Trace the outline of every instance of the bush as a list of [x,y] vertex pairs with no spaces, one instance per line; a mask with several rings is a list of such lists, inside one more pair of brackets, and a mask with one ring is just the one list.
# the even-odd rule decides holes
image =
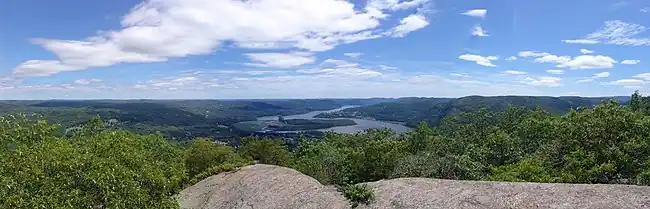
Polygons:
[[375,198],[373,190],[368,185],[364,184],[357,184],[355,185],[349,185],[341,187],[341,191],[348,200],[352,203],[352,207],[354,208],[361,204],[369,204],[373,202]]
[[191,142],[189,146],[186,150],[185,164],[189,173],[189,178],[194,178],[197,174],[205,172],[209,168],[220,165],[224,163],[239,164],[245,164],[245,160],[235,153],[232,147],[227,146],[215,143],[208,139],[200,138]]
[[278,140],[267,138],[246,137],[242,139],[243,145],[238,149],[238,153],[243,156],[248,157],[254,160],[258,161],[258,163],[276,165],[282,166],[287,165],[291,157],[291,155],[287,147],[282,140]]

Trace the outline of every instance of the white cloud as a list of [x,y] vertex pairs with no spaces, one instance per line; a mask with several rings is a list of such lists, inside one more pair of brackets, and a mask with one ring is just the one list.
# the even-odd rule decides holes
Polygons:
[[528,77],[521,82],[528,85],[536,86],[555,87],[561,86],[560,82],[561,80],[560,78],[547,76],[544,76],[536,78]]
[[650,80],[650,73],[643,73],[633,76],[635,78],[640,78],[646,80]]
[[413,0],[409,1],[391,0],[368,0],[366,8],[369,9],[376,9],[380,10],[389,9],[394,11],[399,10],[403,10],[412,8],[424,5],[430,2],[430,0]]
[[470,76],[466,73],[451,73],[450,75],[452,76],[466,78],[471,78],[471,76]]
[[509,62],[511,62],[517,60],[517,57],[515,56],[511,56],[505,59],[505,60]]
[[488,32],[482,28],[481,25],[476,25],[472,30],[472,36],[485,37],[490,36],[486,33]]
[[580,52],[583,54],[590,54],[594,53],[594,51],[586,49],[580,49]]
[[625,86],[640,85],[646,83],[642,80],[634,79],[623,79],[619,80],[607,83],[610,85],[621,85]]
[[647,7],[640,9],[640,11],[645,13],[650,12],[650,7]]
[[571,59],[571,57],[570,56],[566,56],[548,55],[544,55],[546,56],[539,57],[534,60],[534,62],[541,63],[556,63],[560,64],[569,62]]
[[629,65],[633,65],[637,64],[641,62],[640,60],[625,60],[620,63],[622,64]]
[[575,39],[573,40],[562,40],[562,42],[572,44],[597,44],[601,42],[596,40],[579,39]]
[[566,72],[563,70],[556,69],[552,70],[548,70],[546,71],[547,73],[556,74],[563,74]]
[[512,75],[523,75],[527,74],[527,72],[521,71],[511,70],[507,70],[502,72],[505,74]]
[[74,83],[77,84],[85,85],[93,83],[101,82],[103,80],[99,79],[94,79],[94,78],[92,79],[83,79],[75,80]]
[[610,76],[610,73],[608,72],[601,72],[603,73],[598,73],[593,75],[592,78],[606,78]]
[[623,86],[623,88],[634,89],[638,90],[639,88],[640,90],[641,86],[634,86],[630,85],[628,86]]
[[357,58],[363,55],[363,53],[356,52],[354,53],[344,53],[344,55],[349,57],[352,58]]
[[245,54],[248,58],[258,63],[246,63],[244,64],[250,66],[263,67],[276,67],[285,68],[294,67],[306,64],[313,63],[316,59],[311,53],[301,52],[292,52],[290,53],[249,53]]
[[379,68],[382,70],[395,70],[399,68],[391,66],[383,65],[379,65]]
[[646,27],[638,24],[628,23],[618,20],[611,20],[605,22],[603,27],[602,27],[597,31],[587,35],[581,39],[575,40],[562,40],[566,43],[590,44],[601,43],[617,45],[642,46],[650,45],[650,38],[642,38],[636,37],[648,30]]
[[597,69],[612,68],[617,61],[612,58],[607,56],[597,55],[596,56],[590,55],[582,55],[575,57],[569,61],[558,65],[558,67],[574,69]]
[[551,55],[551,54],[545,52],[529,51],[522,51],[518,53],[519,58],[520,57],[541,57]]
[[459,59],[475,62],[480,65],[485,66],[492,67],[496,67],[496,65],[492,64],[491,61],[499,60],[497,56],[489,56],[485,57],[478,55],[469,54],[465,54],[460,56],[459,55]]
[[487,14],[487,10],[485,9],[474,9],[460,14],[470,16],[473,16],[471,17],[485,18]]
[[608,72],[603,72],[601,73],[597,73],[595,74],[591,77],[582,79],[577,81],[577,83],[589,83],[601,78],[606,78],[610,76],[610,73]]
[[81,67],[75,66],[63,63],[57,60],[30,60],[25,62],[24,62],[14,69],[14,74],[21,76],[48,76],[59,72],[74,71],[84,69]]
[[[403,37],[409,32],[425,27],[429,23],[421,13],[403,11],[393,14],[387,12],[429,5],[425,0],[400,1],[386,0],[375,2],[389,2],[388,7],[378,5],[359,10],[352,2],[339,0],[264,0],[248,1],[226,0],[153,0],[143,2],[130,10],[121,20],[121,30],[101,31],[98,35],[79,40],[36,39],[33,41],[57,56],[59,60],[29,60],[12,69],[17,76],[41,76],[50,75],[60,72],[80,70],[95,67],[103,67],[123,63],[163,62],[171,58],[212,54],[224,47],[230,46],[255,49],[289,49],[293,51],[324,51],[332,49],[338,45],[387,36]],[[383,24],[388,22],[388,15],[405,15],[400,24],[389,31],[384,30]]]
[[429,23],[426,19],[426,17],[420,14],[413,14],[406,17],[401,20],[399,25],[395,27],[390,31],[389,31],[385,34],[387,34],[393,37],[404,37],[409,33],[413,31],[421,29],[427,26]]

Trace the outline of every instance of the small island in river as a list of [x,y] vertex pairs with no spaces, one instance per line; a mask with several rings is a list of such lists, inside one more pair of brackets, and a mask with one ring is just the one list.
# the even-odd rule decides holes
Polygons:
[[284,119],[280,117],[277,121],[266,120],[258,121],[249,121],[237,123],[233,125],[236,129],[253,132],[270,131],[301,131],[310,130],[325,129],[340,126],[347,126],[356,125],[356,122],[350,119]]

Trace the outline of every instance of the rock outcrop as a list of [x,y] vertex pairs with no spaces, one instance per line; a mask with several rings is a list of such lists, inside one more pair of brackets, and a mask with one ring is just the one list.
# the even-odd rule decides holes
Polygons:
[[[371,205],[360,205],[357,209],[395,209],[399,208],[455,209],[539,209],[543,208],[554,209],[627,209],[650,208],[650,187],[622,185],[549,184],[537,183],[521,183],[443,180],[418,178],[402,178],[367,183],[374,191],[376,198]],[[268,165],[254,165],[243,168],[236,172],[224,173],[210,177],[182,191],[180,197],[181,207],[185,209],[224,209],[228,208],[281,209],[303,208],[308,209],[339,209],[351,207],[344,197],[333,188],[324,186],[315,180],[292,169]]]
[[182,209],[289,209],[346,209],[350,207],[346,199],[333,188],[324,186],[314,179],[295,170],[277,166],[259,164],[245,167],[235,172],[222,173],[203,180],[181,192],[179,200]]
[[396,209],[400,208],[419,209],[541,209],[630,209],[650,208],[650,187],[641,186],[619,185],[556,184],[534,183],[489,182],[479,181],[460,181],[418,178],[403,178],[366,183],[374,190],[376,198],[375,202],[369,205],[361,205],[357,209]]

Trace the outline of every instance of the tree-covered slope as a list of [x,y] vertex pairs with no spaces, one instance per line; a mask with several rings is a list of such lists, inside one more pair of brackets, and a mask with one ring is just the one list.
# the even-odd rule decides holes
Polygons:
[[499,96],[493,97],[473,96],[469,96],[455,99],[445,98],[407,98],[371,105],[347,109],[338,112],[318,115],[321,117],[370,117],[379,120],[405,122],[407,126],[414,127],[420,122],[424,121],[432,125],[438,125],[441,119],[449,115],[456,115],[461,112],[473,112],[485,107],[488,111],[502,111],[506,109],[510,106],[524,107],[530,109],[540,108],[554,114],[562,114],[571,109],[582,107],[590,108],[597,104],[609,99],[625,100],[626,97],[618,97],[614,98],[602,97],[554,97],[532,96]]

